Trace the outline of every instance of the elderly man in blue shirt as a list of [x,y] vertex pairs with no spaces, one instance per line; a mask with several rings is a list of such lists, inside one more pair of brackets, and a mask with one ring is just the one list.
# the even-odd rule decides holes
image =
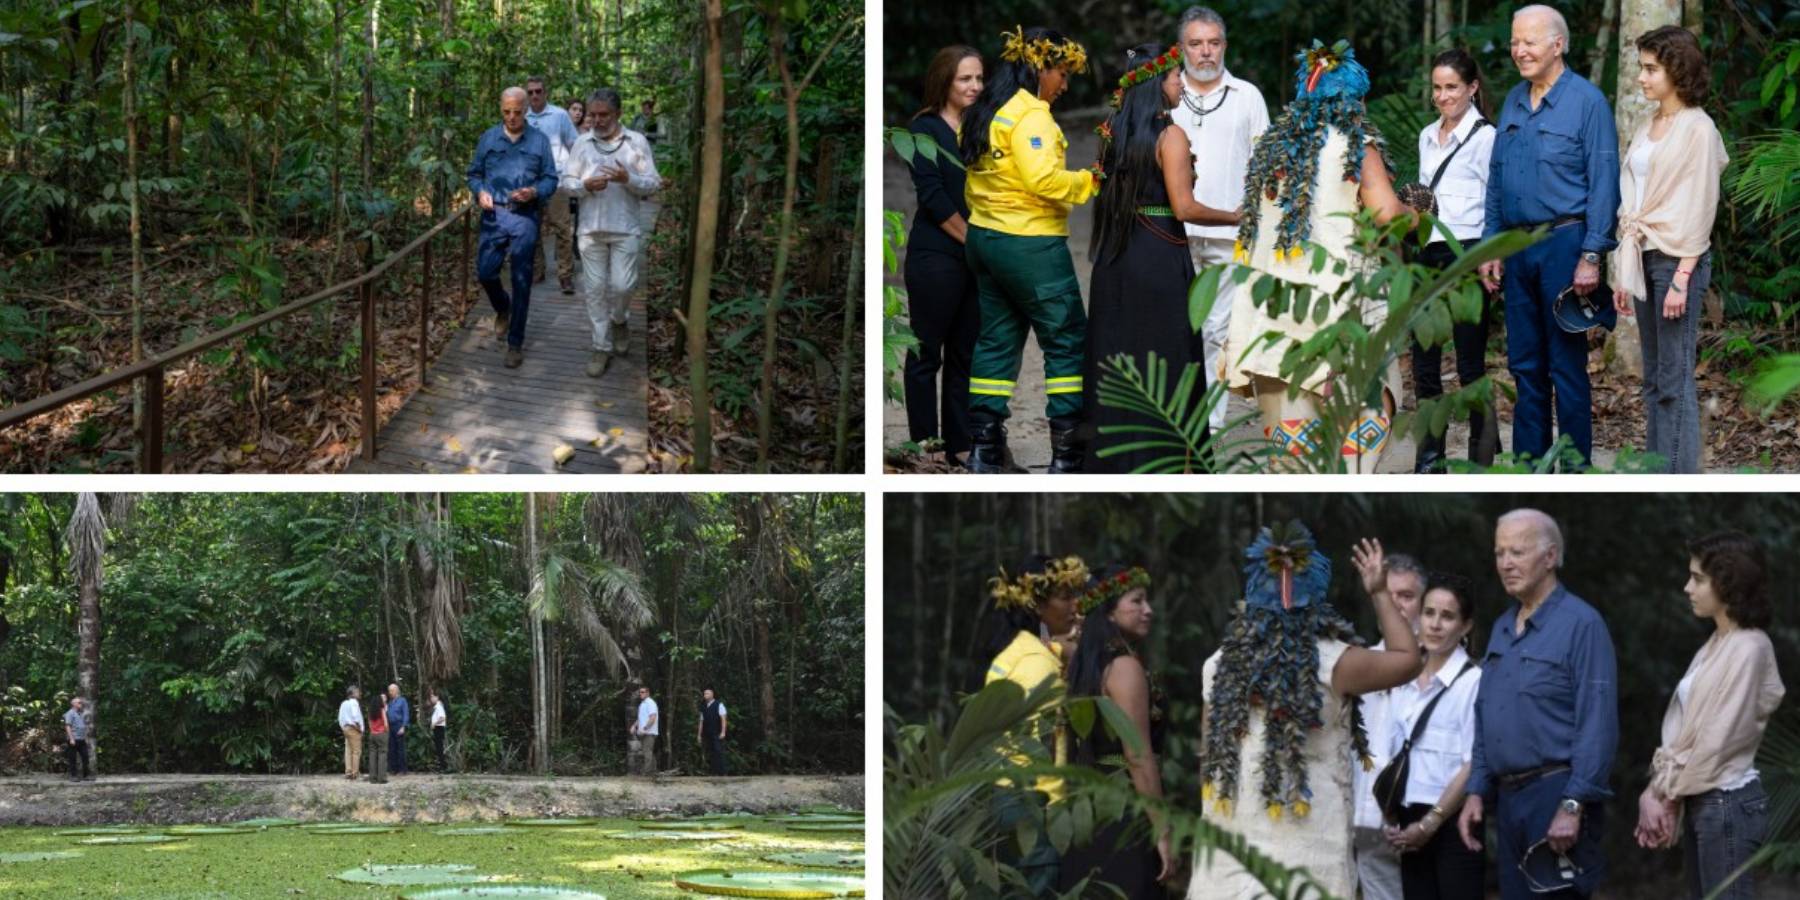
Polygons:
[[[526,91],[515,86],[504,90],[501,100],[502,123],[487,130],[480,138],[467,177],[470,190],[482,210],[476,274],[496,313],[495,334],[507,344],[504,365],[516,369],[522,362],[522,352],[532,284],[533,260],[542,209],[557,187],[558,172],[550,143],[543,132],[526,124]],[[501,285],[498,272],[503,262],[511,261],[511,296]]]
[[405,733],[410,721],[410,704],[401,694],[398,684],[389,684],[388,689],[388,698],[387,707],[390,774],[397,775],[406,774],[407,770],[405,747]]
[[[1569,31],[1563,16],[1551,7],[1535,5],[1518,9],[1512,23],[1511,55],[1524,81],[1509,93],[1499,113],[1490,165],[1484,238],[1508,229],[1549,228],[1546,239],[1504,261],[1485,262],[1479,271],[1490,290],[1503,287],[1508,360],[1517,390],[1512,447],[1514,454],[1539,459],[1552,447],[1552,401],[1558,431],[1569,438],[1585,464],[1592,454],[1592,416],[1585,333],[1563,331],[1553,316],[1555,300],[1569,286],[1585,298],[1600,286],[1600,256],[1617,245],[1614,235],[1619,198],[1618,142],[1613,113],[1600,90],[1565,65]],[[1600,321],[1609,326],[1615,315],[1603,298],[1595,298]]]
[[1605,876],[1605,862],[1601,846],[1610,773],[1618,741],[1616,662],[1612,640],[1599,613],[1560,583],[1557,574],[1565,549],[1556,521],[1538,510],[1518,509],[1501,516],[1496,526],[1495,565],[1507,594],[1516,601],[1496,622],[1482,664],[1482,676],[1475,706],[1475,733],[1465,805],[1459,818],[1460,837],[1471,850],[1479,850],[1490,808],[1497,838],[1496,863],[1503,900],[1517,900],[1547,894],[1587,898]]

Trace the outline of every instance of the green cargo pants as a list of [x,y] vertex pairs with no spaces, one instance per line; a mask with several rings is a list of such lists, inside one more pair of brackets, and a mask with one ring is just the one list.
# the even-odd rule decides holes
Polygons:
[[971,366],[970,413],[1000,420],[1007,419],[1028,331],[1035,330],[1045,365],[1047,418],[1079,416],[1083,409],[1082,379],[1086,315],[1065,236],[1014,236],[978,226],[969,226],[965,254],[977,281],[981,324]]

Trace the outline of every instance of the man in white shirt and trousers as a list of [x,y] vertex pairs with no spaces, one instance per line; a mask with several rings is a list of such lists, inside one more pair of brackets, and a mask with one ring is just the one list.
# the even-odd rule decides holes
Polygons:
[[[1226,28],[1223,18],[1209,7],[1189,7],[1179,19],[1178,42],[1184,58],[1181,101],[1171,113],[1171,119],[1187,134],[1195,161],[1195,200],[1218,209],[1237,209],[1242,205],[1247,168],[1256,139],[1270,126],[1265,99],[1255,85],[1231,75],[1225,68]],[[1207,385],[1223,381],[1223,349],[1229,329],[1229,317],[1237,285],[1222,278],[1214,304],[1202,327]],[[1189,250],[1197,273],[1207,265],[1232,262],[1238,226],[1203,226],[1187,224]],[[1226,400],[1223,393],[1207,414],[1214,435],[1222,431],[1226,420]]]
[[613,356],[627,352],[629,302],[638,281],[642,231],[641,204],[662,187],[646,138],[622,126],[620,116],[621,97],[615,90],[603,88],[589,95],[584,123],[590,127],[576,141],[560,180],[563,191],[579,199],[577,231],[582,262],[587,311],[592,328],[592,347],[586,375],[597,378],[604,374]]
[[636,720],[631,726],[629,732],[633,738],[634,756],[630,764],[631,774],[655,774],[654,748],[659,729],[659,710],[656,702],[650,697],[650,688],[641,685],[638,690],[639,703],[636,714]]
[[348,688],[346,698],[340,705],[337,721],[345,742],[345,777],[351,781],[359,777],[363,735],[366,725],[360,705],[360,687],[353,685]]

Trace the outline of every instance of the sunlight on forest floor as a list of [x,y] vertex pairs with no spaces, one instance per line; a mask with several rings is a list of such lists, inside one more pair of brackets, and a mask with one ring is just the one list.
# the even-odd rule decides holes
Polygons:
[[[83,846],[84,836],[58,836],[52,827],[0,828],[0,851],[9,854],[79,850],[80,857],[0,863],[0,894],[9,897],[91,896],[149,898],[251,897],[351,897],[396,896],[413,888],[345,883],[332,876],[360,865],[464,864],[505,884],[558,886],[590,890],[613,900],[702,896],[673,886],[674,875],[699,869],[726,868],[738,871],[797,871],[799,867],[767,861],[766,856],[799,851],[862,852],[860,834],[805,834],[788,830],[781,824],[752,819],[729,839],[683,840],[680,831],[656,838],[628,840],[611,835],[641,830],[646,820],[600,819],[595,825],[573,828],[531,828],[492,834],[452,835],[439,832],[483,823],[413,825],[383,834],[319,834],[300,828],[279,828],[243,834],[191,836],[174,844]],[[812,873],[858,874],[854,869],[804,869]],[[143,825],[143,834],[167,833],[166,829]]]

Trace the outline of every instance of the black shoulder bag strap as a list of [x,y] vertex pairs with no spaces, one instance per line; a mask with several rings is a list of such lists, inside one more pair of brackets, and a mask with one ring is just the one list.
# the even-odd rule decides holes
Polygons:
[[1470,670],[1477,667],[1470,659],[1445,688],[1430,700],[1420,714],[1408,738],[1402,747],[1377,776],[1373,787],[1377,801],[1385,817],[1390,821],[1397,821],[1404,806],[1403,798],[1405,786],[1409,778],[1411,748],[1422,735],[1439,701],[1451,691],[1458,680]]
[[1490,124],[1486,119],[1482,118],[1477,120],[1463,140],[1457,143],[1441,163],[1428,186],[1433,194],[1451,162],[1463,146],[1468,143],[1479,129]]

